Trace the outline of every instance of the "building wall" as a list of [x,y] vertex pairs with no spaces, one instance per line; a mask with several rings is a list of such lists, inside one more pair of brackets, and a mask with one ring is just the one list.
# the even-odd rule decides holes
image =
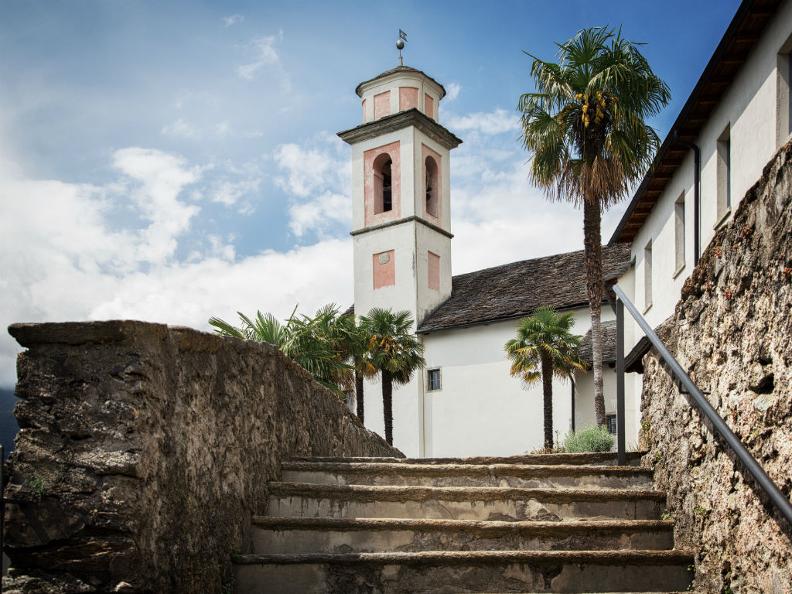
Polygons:
[[[441,368],[442,390],[425,392],[424,435],[425,456],[513,455],[543,447],[543,401],[541,384],[526,387],[517,379],[509,376],[509,364],[504,351],[504,344],[515,335],[519,319],[424,335],[427,369]],[[571,428],[571,382],[555,379],[554,384],[554,429],[562,440]],[[593,423],[593,396],[589,374],[579,374],[576,403],[578,428]],[[589,310],[582,308],[573,311],[576,333],[583,335],[590,329]],[[615,379],[613,370],[606,366],[604,371],[610,411],[615,411]],[[613,312],[603,310],[603,320],[613,319]],[[426,376],[424,370],[422,381],[425,387]]]
[[[777,131],[786,121],[789,108],[782,87],[788,73],[779,71],[779,52],[788,51],[788,42],[792,33],[792,2],[787,1],[780,7],[738,75],[705,125],[697,141],[701,151],[701,250],[705,248],[712,239],[717,228],[729,219],[745,193],[760,177],[764,167],[789,136]],[[652,325],[657,326],[672,314],[683,284],[693,268],[694,214],[694,180],[692,151],[670,181],[632,245],[632,254],[635,259],[635,303]],[[731,152],[731,209],[724,217],[718,212],[717,199],[718,139],[727,126],[730,130]],[[685,229],[686,266],[677,274],[675,257],[674,203],[684,192],[686,220]],[[652,241],[653,304],[647,310],[644,292],[644,247]],[[633,343],[641,336],[636,332],[631,332]]]
[[[395,73],[391,75],[363,85],[361,101],[363,112],[364,123],[414,107],[438,121],[438,109],[441,91],[440,87],[420,73],[407,71]],[[387,99],[388,105],[382,112],[375,115],[375,99],[377,95]],[[383,97],[383,93],[389,94]]]
[[[789,78],[784,59],[779,59],[779,52],[789,52],[792,33],[792,2],[787,1],[778,10],[732,85],[725,93],[718,107],[714,110],[696,142],[701,152],[701,251],[705,249],[721,226],[729,221],[747,190],[760,178],[763,169],[779,147],[788,139],[789,94],[786,89]],[[632,254],[635,264],[628,273],[619,279],[619,283],[654,328],[672,316],[683,285],[693,270],[694,256],[694,162],[692,151],[677,170],[632,244]],[[718,211],[718,140],[727,125],[730,130],[731,154],[731,209],[723,216]],[[681,271],[676,268],[674,203],[682,194],[685,201],[685,266]],[[644,288],[645,246],[652,241],[652,305],[648,309]],[[642,332],[627,314],[625,334],[627,352],[641,338]],[[642,376],[629,373],[625,382],[636,399],[641,392]],[[628,402],[627,409],[635,411],[633,420],[627,425],[640,423],[640,405],[636,402]]]

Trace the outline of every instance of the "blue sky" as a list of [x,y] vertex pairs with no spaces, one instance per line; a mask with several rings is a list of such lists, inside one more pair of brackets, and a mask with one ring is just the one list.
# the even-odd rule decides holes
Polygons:
[[[0,288],[4,293],[0,322],[131,317],[204,327],[210,314],[230,317],[237,311],[270,310],[285,316],[297,302],[306,310],[330,300],[345,304],[352,298],[347,151],[334,133],[360,123],[356,84],[396,64],[395,38],[399,26],[409,33],[405,62],[428,72],[451,91],[441,106],[441,121],[466,141],[452,156],[452,206],[455,272],[581,247],[579,213],[564,205],[549,204],[527,182],[526,155],[519,147],[514,108],[520,92],[530,89],[528,51],[552,59],[556,43],[591,25],[621,26],[626,37],[646,43],[645,53],[672,90],[673,102],[654,124],[664,136],[737,8],[736,0],[676,2],[389,2],[189,2],[0,0]],[[13,382],[14,343],[0,338],[0,384]],[[606,239],[623,207],[610,212],[603,224]],[[317,265],[329,255],[336,266]]]

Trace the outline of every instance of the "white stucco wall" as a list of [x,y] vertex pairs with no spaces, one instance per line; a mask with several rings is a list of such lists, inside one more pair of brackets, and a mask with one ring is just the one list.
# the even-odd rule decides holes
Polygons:
[[[434,333],[424,336],[427,368],[441,368],[442,390],[425,392],[425,456],[513,455],[543,447],[543,401],[541,384],[526,387],[517,379],[509,376],[509,364],[504,352],[504,343],[515,336],[519,319]],[[571,382],[555,379],[554,384],[554,429],[562,440],[571,427]],[[593,423],[593,395],[589,374],[579,374],[576,403],[578,429]],[[572,310],[576,322],[574,332],[584,335],[590,327],[588,309]],[[613,370],[605,366],[606,391],[612,401],[612,408],[615,412],[615,382]],[[603,320],[613,319],[613,313],[603,308]]]
[[[786,59],[779,59],[779,52],[789,52],[792,33],[792,3],[788,0],[779,9],[740,71],[703,128],[696,142],[701,152],[701,251],[705,249],[719,227],[727,221],[746,192],[760,177],[763,169],[780,146],[789,139],[788,73],[779,69]],[[672,315],[685,281],[692,271],[694,263],[694,161],[692,150],[675,173],[632,243],[632,256],[636,265],[619,279],[619,283],[654,328]],[[718,140],[728,126],[731,148],[731,210],[725,213],[718,212]],[[683,193],[685,198],[685,267],[679,271],[676,266],[675,217],[674,203]],[[626,380],[627,393],[634,396],[627,404],[628,426],[640,423],[641,375],[628,373]],[[648,306],[645,293],[645,246],[652,241],[652,305]],[[641,338],[642,332],[627,314],[625,336],[627,352]],[[631,410],[634,418],[630,423]]]
[[[788,95],[781,91],[787,74],[779,71],[779,52],[788,51],[788,42],[792,34],[792,2],[787,1],[779,9],[733,83],[709,118],[696,142],[701,151],[701,249],[705,249],[723,218],[717,208],[717,141],[726,127],[730,129],[731,155],[731,213],[749,188],[760,178],[763,169],[775,152],[790,136],[779,132],[788,115]],[[632,243],[632,254],[636,261],[635,280],[635,303],[642,312],[646,309],[643,278],[644,248],[651,239],[653,247],[653,303],[644,316],[655,327],[672,314],[683,284],[693,268],[694,214],[694,182],[692,151],[677,170]],[[685,193],[686,219],[686,267],[675,277],[674,201]]]

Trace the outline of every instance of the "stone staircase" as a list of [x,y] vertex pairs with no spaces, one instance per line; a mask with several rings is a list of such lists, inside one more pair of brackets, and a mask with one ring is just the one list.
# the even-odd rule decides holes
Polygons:
[[557,454],[494,458],[441,459],[355,458],[300,458],[282,464],[282,482],[269,484],[268,516],[255,517],[252,536],[254,553],[235,558],[238,593],[336,593],[577,592],[663,592],[688,590],[691,580],[692,554],[674,549],[672,522],[663,518],[665,494],[652,490],[651,471],[636,466],[640,454],[631,454],[630,466],[616,467],[613,454]]

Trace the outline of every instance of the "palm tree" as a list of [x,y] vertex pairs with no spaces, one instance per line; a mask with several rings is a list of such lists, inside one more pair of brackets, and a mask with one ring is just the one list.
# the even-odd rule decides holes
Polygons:
[[408,311],[395,312],[386,309],[374,308],[367,315],[361,317],[360,323],[369,337],[367,359],[379,371],[381,378],[385,435],[387,443],[392,445],[393,441],[392,394],[393,384],[402,385],[408,383],[416,370],[425,364],[423,357],[423,346],[412,330],[413,320]]
[[269,343],[307,370],[321,384],[339,394],[352,386],[352,368],[347,362],[348,356],[344,342],[345,337],[337,307],[331,303],[318,310],[314,316],[296,315],[296,308],[285,322],[281,322],[270,313],[264,314],[257,312],[255,318],[250,318],[244,314],[238,313],[241,323],[238,327],[215,316],[208,321],[218,334],[249,340]]
[[623,198],[648,168],[659,144],[657,133],[645,122],[647,118],[657,114],[670,100],[669,88],[653,71],[635,43],[625,40],[619,32],[604,28],[591,28],[582,31],[559,47],[559,63],[546,62],[534,57],[531,72],[537,92],[521,94],[518,108],[522,113],[523,144],[532,154],[530,173],[532,181],[544,189],[550,200],[567,200],[583,207],[585,260],[587,276],[587,292],[591,315],[595,409],[598,425],[606,423],[602,381],[602,341],[600,317],[603,294],[600,221],[602,211]]
[[364,379],[376,375],[377,371],[367,356],[368,352],[369,336],[360,323],[356,322],[354,313],[343,314],[339,319],[339,328],[343,334],[341,342],[343,350],[352,363],[354,374],[356,409],[356,414],[361,423],[365,423]]
[[517,330],[517,337],[508,341],[504,347],[511,363],[510,374],[519,378],[527,385],[542,380],[544,412],[544,447],[549,450],[553,448],[552,380],[554,375],[564,379],[568,378],[573,370],[585,370],[585,364],[577,354],[581,337],[570,333],[575,321],[570,313],[560,314],[550,308],[543,307],[536,310],[533,315],[521,321]]

